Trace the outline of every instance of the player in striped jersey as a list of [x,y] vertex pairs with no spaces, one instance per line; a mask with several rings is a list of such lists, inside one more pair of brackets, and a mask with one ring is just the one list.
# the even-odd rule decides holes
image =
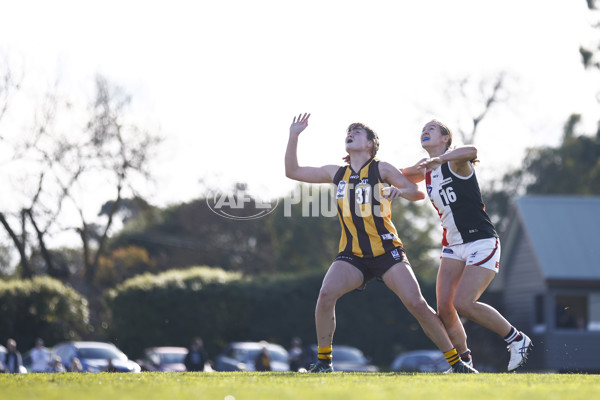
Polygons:
[[508,371],[512,371],[524,363],[532,345],[528,336],[515,329],[497,310],[486,304],[477,301],[499,271],[500,243],[498,236],[485,210],[473,165],[477,160],[477,149],[473,146],[465,146],[450,150],[452,139],[452,133],[449,128],[439,121],[433,120],[426,124],[421,133],[421,145],[428,153],[430,158],[422,160],[412,167],[401,170],[405,175],[415,183],[425,180],[428,195],[441,220],[443,231],[441,260],[436,285],[438,311],[451,339],[465,362],[473,364],[466,342],[466,334],[458,316],[459,314],[491,330],[504,338],[508,345],[510,356]]
[[355,289],[363,289],[368,281],[375,278],[384,282],[399,298],[420,324],[424,331],[443,353],[455,372],[470,373],[478,372],[462,362],[441,321],[433,309],[426,303],[391,220],[390,201],[399,197],[412,201],[423,199],[425,195],[393,165],[374,159],[379,145],[378,137],[371,129],[359,123],[349,125],[345,140],[345,146],[350,158],[347,166],[328,165],[320,167],[299,167],[297,156],[298,135],[307,127],[310,114],[299,115],[292,122],[285,158],[286,177],[300,181],[311,183],[333,183],[337,185],[336,196],[338,203],[338,214],[342,230],[338,256],[334,260],[324,278],[317,302],[315,313],[318,347],[318,361],[310,367],[310,372],[332,372],[332,346],[335,327],[335,304],[340,297]]

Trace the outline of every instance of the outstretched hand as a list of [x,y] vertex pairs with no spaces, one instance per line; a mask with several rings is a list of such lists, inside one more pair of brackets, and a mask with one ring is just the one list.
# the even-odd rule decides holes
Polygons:
[[390,186],[384,187],[382,190],[383,198],[385,198],[391,201],[392,201],[402,196],[403,190],[392,185]]
[[418,168],[422,169],[426,168],[431,170],[436,168],[442,164],[443,163],[440,159],[439,157],[434,157],[432,158],[426,159],[421,162],[418,164]]
[[309,113],[303,113],[305,114],[301,114],[297,117],[294,117],[293,121],[290,127],[290,135],[299,135],[308,125],[308,120],[311,114]]

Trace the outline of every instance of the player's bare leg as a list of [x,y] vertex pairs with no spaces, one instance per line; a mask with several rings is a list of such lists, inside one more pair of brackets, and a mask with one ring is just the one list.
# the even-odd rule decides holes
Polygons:
[[336,326],[335,319],[335,305],[338,299],[343,295],[359,287],[363,281],[362,273],[356,268],[347,262],[340,261],[333,262],[324,278],[318,297],[315,313],[315,319],[317,331],[317,340],[319,346],[329,346],[332,344],[334,331]]
[[477,371],[463,362],[460,358],[454,346],[450,340],[443,324],[436,312],[429,306],[423,297],[418,283],[410,265],[403,263],[399,263],[394,266],[383,275],[383,280],[390,289],[396,293],[410,313],[416,318],[425,333],[444,354],[453,371],[459,373],[477,373]]
[[334,261],[325,276],[320,290],[315,311],[315,317],[318,347],[319,351],[317,363],[313,364],[310,369],[311,372],[331,372],[331,357],[333,338],[336,326],[335,313],[335,306],[338,299],[345,294],[361,286],[363,282],[363,275],[359,270],[347,262],[341,261]]
[[507,371],[511,371],[523,365],[533,345],[531,339],[525,334],[517,330],[494,308],[486,304],[477,301],[485,289],[488,287],[495,275],[495,272],[488,269],[476,266],[467,266],[459,283],[455,297],[454,304],[460,314],[489,329],[501,336],[508,344],[508,349],[510,353],[510,358]]
[[494,308],[486,304],[477,301],[495,276],[495,272],[488,269],[476,266],[467,266],[463,273],[454,296],[454,306],[462,316],[471,320],[503,337],[506,336],[511,329],[510,323]]
[[383,275],[383,280],[388,287],[397,295],[408,310],[418,321],[426,335],[435,343],[438,348],[444,352],[454,348],[440,319],[435,312],[427,303],[423,297],[419,286],[411,267],[404,263],[398,263]]
[[466,352],[468,348],[467,343],[467,336],[456,310],[454,306],[454,298],[465,267],[464,261],[447,258],[442,258],[436,281],[437,311],[445,327],[451,341],[456,348],[459,354]]

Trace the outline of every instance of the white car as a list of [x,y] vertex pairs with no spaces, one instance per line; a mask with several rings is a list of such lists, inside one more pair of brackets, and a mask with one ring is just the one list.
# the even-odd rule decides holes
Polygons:
[[145,349],[141,359],[137,361],[144,371],[181,372],[187,371],[184,361],[188,353],[188,349],[184,347],[174,347],[165,346],[161,347],[154,347]]

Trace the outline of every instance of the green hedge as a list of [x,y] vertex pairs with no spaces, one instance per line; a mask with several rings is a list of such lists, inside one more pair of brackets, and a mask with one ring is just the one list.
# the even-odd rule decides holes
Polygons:
[[90,331],[88,301],[71,288],[64,285],[58,280],[48,277],[36,277],[31,280],[22,280],[0,281],[0,339],[4,345],[8,337],[15,338],[21,351],[33,347],[36,337],[42,337],[48,345],[64,340],[75,340],[86,336]]
[[[230,341],[265,340],[288,346],[292,337],[299,336],[307,344],[316,342],[314,309],[324,273],[245,279],[236,274],[213,268],[198,267],[187,270],[172,271],[158,275],[146,275],[127,281],[107,294],[107,304],[112,313],[112,324],[109,329],[110,339],[131,356],[137,357],[145,347],[172,345],[187,346],[192,336],[201,336],[212,358]],[[406,350],[435,347],[423,333],[415,319],[408,313],[398,298],[381,282],[370,282],[365,292],[352,292],[340,299],[336,308],[337,326],[334,343],[354,345],[360,348],[378,364],[385,368],[389,365],[396,353]],[[434,300],[434,285],[422,285],[423,293],[431,305]]]

